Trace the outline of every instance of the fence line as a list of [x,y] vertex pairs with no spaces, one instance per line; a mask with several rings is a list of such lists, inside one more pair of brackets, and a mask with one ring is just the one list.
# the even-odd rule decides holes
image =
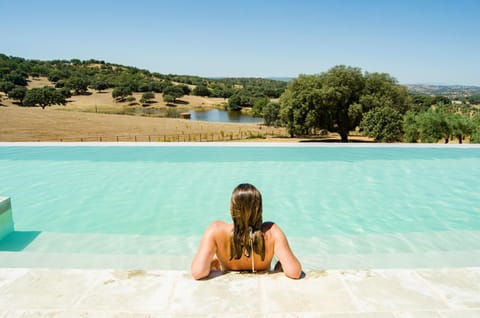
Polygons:
[[[57,138],[33,139],[38,142],[45,141],[76,142],[203,142],[226,141],[233,141],[253,139],[266,139],[268,136],[275,137],[285,136],[272,128],[272,130],[264,129],[259,129],[257,130],[250,130],[234,132],[225,132],[223,131],[207,133],[194,133],[146,135],[124,135],[102,136],[67,137]],[[32,141],[31,139],[27,141]]]

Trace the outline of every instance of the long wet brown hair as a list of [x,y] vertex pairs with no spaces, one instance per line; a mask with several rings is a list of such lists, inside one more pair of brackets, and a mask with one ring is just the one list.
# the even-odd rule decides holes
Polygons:
[[249,258],[252,254],[252,246],[254,252],[261,256],[262,262],[265,258],[265,249],[264,238],[262,230],[262,195],[252,184],[244,183],[237,186],[232,193],[230,208],[234,227],[233,234],[231,239],[230,260],[234,259],[240,259],[244,253]]

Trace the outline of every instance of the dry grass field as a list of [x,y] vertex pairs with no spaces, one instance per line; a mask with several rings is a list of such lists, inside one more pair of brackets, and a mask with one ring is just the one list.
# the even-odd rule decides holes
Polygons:
[[[5,96],[2,96],[0,111],[0,141],[203,141],[256,140],[272,139],[272,135],[279,137],[286,135],[283,128],[272,128],[257,124],[216,123],[195,121],[173,118],[162,118],[128,115],[123,114],[135,108],[146,108],[140,105],[131,106],[127,103],[118,103],[112,97],[110,89],[100,93],[91,90],[90,95],[72,96],[66,106],[53,106],[42,109],[38,107],[21,107],[16,105]],[[164,103],[161,94],[156,94],[154,101],[148,108],[161,112],[173,109],[177,112],[188,109],[210,109],[216,107],[223,107],[224,100],[220,98],[208,98],[193,96],[186,96],[180,99],[180,103],[174,106],[169,106]],[[31,79],[29,88],[51,85],[47,79]],[[134,95],[137,101],[142,97],[140,93]]]
[[[151,141],[165,142],[192,141],[266,141],[297,142],[303,139],[289,138],[284,128],[275,128],[253,123],[220,123],[193,121],[175,118],[148,117],[139,115],[125,115],[134,113],[135,109],[151,109],[160,115],[166,115],[169,111],[180,112],[189,109],[201,109],[222,108],[226,101],[221,98],[210,98],[194,96],[185,96],[179,99],[180,103],[173,106],[164,104],[162,94],[155,94],[154,102],[147,107],[143,107],[139,103],[142,93],[134,93],[136,100],[131,106],[128,102],[118,103],[112,97],[110,89],[99,93],[92,90],[89,95],[73,96],[69,99],[66,106],[53,106],[43,109],[39,107],[20,107],[3,95],[0,101],[0,141],[5,142],[32,141]],[[29,88],[52,85],[46,78],[30,79]],[[335,134],[322,137],[319,141],[339,141],[339,137]],[[361,137],[352,137],[351,141],[364,141],[369,139]]]
[[156,118],[136,116],[93,113],[76,111],[63,111],[53,107],[42,109],[38,107],[22,107],[9,105],[0,107],[0,141],[213,141],[246,139],[251,140],[255,137],[267,137],[271,139],[272,134],[276,136],[284,134],[283,129],[274,129],[255,124],[211,123],[169,118]]

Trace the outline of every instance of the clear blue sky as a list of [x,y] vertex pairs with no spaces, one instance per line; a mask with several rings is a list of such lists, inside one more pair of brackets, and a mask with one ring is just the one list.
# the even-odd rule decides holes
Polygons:
[[369,72],[388,72],[403,84],[416,83],[431,83],[480,85],[480,0],[474,0],[287,0],[262,1],[256,0],[230,1],[226,0],[114,1],[91,0],[73,1],[14,1],[0,0],[0,53],[32,59],[95,59],[147,69],[153,72],[213,76],[295,77],[299,74],[321,73],[338,64],[354,66]]

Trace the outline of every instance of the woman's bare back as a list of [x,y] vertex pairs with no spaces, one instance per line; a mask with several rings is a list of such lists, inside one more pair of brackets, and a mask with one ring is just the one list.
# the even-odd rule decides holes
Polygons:
[[269,222],[263,223],[262,228],[265,244],[265,258],[262,260],[260,255],[253,253],[253,265],[252,262],[252,256],[248,257],[244,254],[240,259],[230,258],[230,247],[233,230],[233,224],[229,224],[222,221],[214,221],[206,231],[202,240],[199,250],[192,263],[192,274],[194,278],[198,279],[206,277],[212,269],[217,269],[215,263],[216,258],[220,264],[222,270],[234,270],[263,271],[270,270],[272,258],[275,254],[282,265],[283,270],[288,277],[295,278],[299,278],[301,273],[301,267],[300,263],[291,250],[285,235],[282,231],[275,223]]
[[252,257],[247,257],[244,253],[240,259],[230,258],[232,231],[233,233],[233,224],[230,224],[219,221],[217,221],[218,230],[215,236],[216,246],[216,256],[221,265],[222,269],[229,270],[238,270],[261,271],[269,270],[274,254],[274,244],[271,233],[271,229],[274,224],[270,222],[263,223],[262,227],[262,231],[264,235],[265,247],[265,258],[262,260],[261,256],[253,252],[253,263],[252,261]]

